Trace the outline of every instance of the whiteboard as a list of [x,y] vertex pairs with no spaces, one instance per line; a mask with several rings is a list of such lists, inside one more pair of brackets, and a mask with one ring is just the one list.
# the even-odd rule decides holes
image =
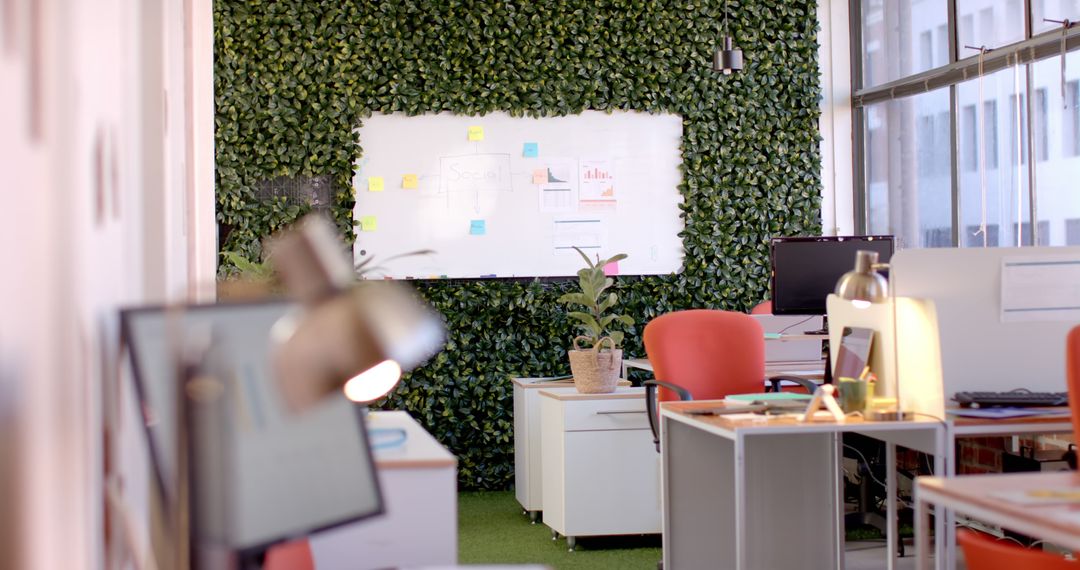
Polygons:
[[434,250],[432,254],[393,259],[369,276],[400,278],[440,278],[573,276],[584,264],[571,245],[604,259],[623,252],[629,257],[610,269],[622,274],[665,274],[680,271],[682,260],[680,203],[682,118],[673,114],[587,111],[573,116],[538,118],[512,117],[503,112],[471,117],[446,113],[421,115],[379,114],[366,119],[358,131],[362,153],[355,170],[357,238],[353,250],[357,264],[374,255],[374,266],[393,255],[421,249]]

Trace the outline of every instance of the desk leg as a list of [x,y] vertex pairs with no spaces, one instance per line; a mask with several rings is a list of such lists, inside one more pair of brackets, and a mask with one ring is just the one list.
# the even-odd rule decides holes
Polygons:
[[[928,504],[919,497],[918,489],[916,486],[915,499],[916,559],[916,570],[929,570],[929,561],[931,553],[929,543],[929,513]],[[941,546],[939,541],[937,560],[940,568],[941,550]]]
[[695,568],[712,568],[729,570],[736,567],[735,446],[733,441],[686,425],[680,422],[663,419],[661,452],[663,480],[663,549],[664,567],[668,569]]
[[[956,524],[954,511],[938,505],[935,510],[935,520],[939,522],[935,529],[941,533],[935,536],[937,559],[937,569],[942,570],[956,570]],[[946,458],[945,463],[945,473],[947,477],[955,477],[958,460],[956,456],[956,436],[952,429],[951,421],[946,428],[945,447]]]
[[897,502],[897,487],[896,474],[897,470],[896,451],[896,444],[887,441],[885,450],[886,456],[886,523],[887,549],[886,566],[887,570],[895,570],[899,541]]

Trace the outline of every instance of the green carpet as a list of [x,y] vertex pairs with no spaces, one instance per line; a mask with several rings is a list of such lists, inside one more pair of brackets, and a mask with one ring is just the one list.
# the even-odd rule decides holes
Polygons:
[[463,564],[544,564],[555,570],[617,570],[654,570],[661,558],[660,535],[646,535],[582,538],[578,539],[576,551],[569,553],[564,537],[552,542],[550,529],[539,520],[534,526],[518,504],[512,491],[502,492],[459,492],[459,561]]

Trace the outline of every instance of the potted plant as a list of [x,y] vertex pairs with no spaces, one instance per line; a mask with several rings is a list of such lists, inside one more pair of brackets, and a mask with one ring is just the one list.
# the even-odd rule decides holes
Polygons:
[[630,316],[608,313],[618,304],[618,296],[613,292],[606,292],[614,283],[613,279],[604,274],[605,265],[627,258],[626,254],[618,254],[603,261],[597,256],[595,263],[583,252],[575,247],[587,264],[578,273],[580,291],[563,294],[558,301],[573,306],[583,306],[584,310],[568,312],[568,317],[577,321],[581,334],[575,337],[572,348],[569,352],[571,370],[578,391],[584,393],[609,393],[614,391],[617,384],[622,358],[621,344],[625,334],[621,331],[610,329],[617,325],[631,325],[635,322]]

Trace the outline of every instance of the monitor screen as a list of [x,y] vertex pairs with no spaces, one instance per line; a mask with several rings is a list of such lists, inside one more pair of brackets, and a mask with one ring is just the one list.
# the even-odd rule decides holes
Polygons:
[[894,250],[894,240],[892,236],[830,236],[826,237],[793,237],[773,238],[770,245],[772,306],[774,315],[824,315],[826,311],[826,297],[833,292],[841,276],[854,268],[856,250],[876,251],[879,255],[879,262],[887,264]]

